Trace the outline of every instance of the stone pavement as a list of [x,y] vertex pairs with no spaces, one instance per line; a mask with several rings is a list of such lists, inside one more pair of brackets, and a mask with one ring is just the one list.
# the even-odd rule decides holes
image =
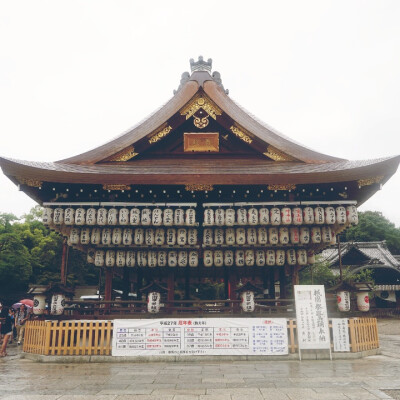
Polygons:
[[0,399],[15,400],[128,400],[132,399],[143,400],[247,400],[269,399],[274,400],[336,400],[399,399],[400,387],[400,332],[396,335],[400,322],[396,320],[392,331],[383,333],[383,354],[362,359],[306,361],[261,361],[161,363],[134,364],[130,363],[111,363],[65,364],[39,363],[19,358],[16,347],[10,347],[10,353],[15,355],[0,360]]

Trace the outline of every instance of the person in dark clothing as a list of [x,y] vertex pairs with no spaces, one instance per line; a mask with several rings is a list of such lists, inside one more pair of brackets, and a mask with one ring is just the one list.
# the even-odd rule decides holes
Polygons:
[[11,316],[8,309],[3,307],[0,314],[1,328],[1,333],[3,336],[3,343],[0,352],[0,357],[8,356],[7,355],[6,350],[8,342],[12,336],[13,335],[12,320]]

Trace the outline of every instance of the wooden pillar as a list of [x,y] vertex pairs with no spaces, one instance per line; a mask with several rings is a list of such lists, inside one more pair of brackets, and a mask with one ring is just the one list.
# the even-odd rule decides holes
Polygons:
[[[113,269],[111,268],[106,268],[105,271],[105,301],[111,301],[112,297],[112,285],[113,273]],[[111,304],[106,304],[105,307],[106,309],[110,309]]]
[[172,311],[172,307],[175,305],[173,303],[174,299],[174,289],[175,287],[174,282],[175,284],[174,277],[174,272],[171,270],[168,271],[167,284],[168,292],[167,296],[168,304],[167,310],[170,312]]
[[61,266],[61,273],[60,271],[61,277],[61,283],[64,285],[66,285],[67,281],[67,271],[68,251],[68,247],[67,240],[68,239],[64,238],[63,243],[62,253]]
[[280,267],[279,270],[280,291],[280,298],[282,299],[286,299],[286,282],[285,267]]
[[298,285],[299,283],[299,265],[295,265],[296,266],[293,266],[292,283],[292,285]]

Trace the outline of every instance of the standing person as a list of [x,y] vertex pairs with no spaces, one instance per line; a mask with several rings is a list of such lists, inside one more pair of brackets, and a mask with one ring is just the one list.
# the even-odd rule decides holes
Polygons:
[[29,313],[25,305],[21,303],[21,305],[15,316],[15,325],[17,332],[17,340],[18,340],[17,344],[20,345],[23,340],[25,328],[25,323],[29,317]]
[[9,339],[11,338],[13,333],[12,328],[12,321],[11,316],[9,312],[9,310],[4,308],[1,313],[0,315],[1,327],[1,333],[3,336],[3,341],[2,346],[0,352],[0,357],[4,357],[7,356],[6,350]]

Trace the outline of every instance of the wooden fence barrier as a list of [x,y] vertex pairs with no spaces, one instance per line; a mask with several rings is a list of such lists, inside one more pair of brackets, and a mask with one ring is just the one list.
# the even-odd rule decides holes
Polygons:
[[[25,331],[25,338],[23,348],[23,352],[47,355],[111,355],[113,324],[112,320],[104,321],[86,320],[67,320],[63,321],[28,321]],[[357,352],[379,348],[379,344],[376,318],[349,318],[349,324],[348,326],[351,352]],[[297,329],[296,320],[292,319],[287,319],[289,353],[296,353],[298,350],[297,337]]]

